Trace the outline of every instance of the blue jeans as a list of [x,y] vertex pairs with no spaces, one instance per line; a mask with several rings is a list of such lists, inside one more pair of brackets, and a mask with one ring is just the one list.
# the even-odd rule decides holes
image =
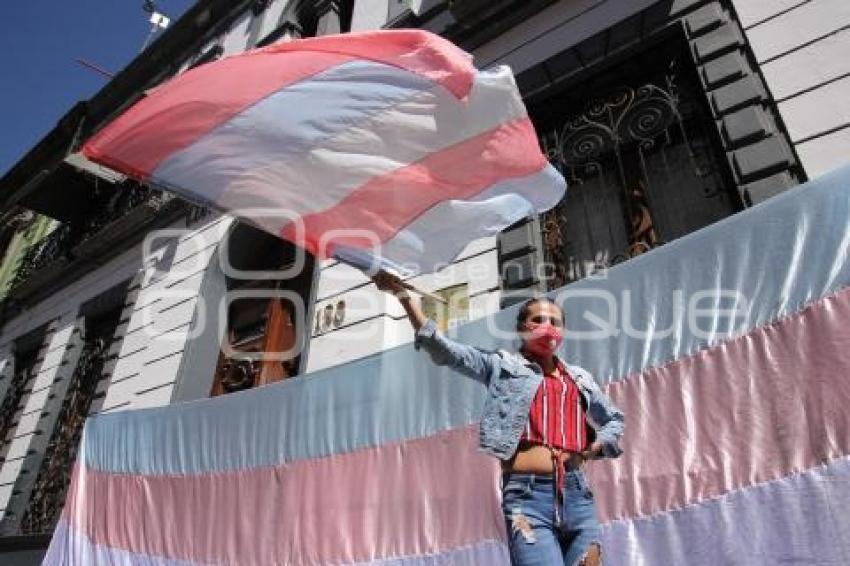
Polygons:
[[561,525],[556,525],[554,480],[551,476],[514,473],[504,476],[502,506],[506,522],[512,565],[517,566],[550,566],[560,564],[573,566],[583,558],[590,545],[599,541],[599,524],[596,517],[594,500],[585,475],[580,469],[565,472],[561,512]]

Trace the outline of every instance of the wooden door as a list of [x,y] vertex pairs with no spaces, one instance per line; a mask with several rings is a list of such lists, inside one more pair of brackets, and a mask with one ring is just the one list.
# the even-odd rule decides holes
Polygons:
[[[259,332],[246,338],[239,336],[235,330],[229,326],[226,338],[230,343],[232,349],[247,354],[254,354],[251,358],[236,356],[229,357],[224,355],[224,349],[220,350],[211,396],[215,396],[271,383],[287,378],[296,373],[294,368],[296,336],[292,318],[291,306],[287,302],[277,298],[267,299],[262,317],[258,322]],[[289,352],[293,354],[282,361],[280,355]],[[256,354],[270,353],[269,360]]]

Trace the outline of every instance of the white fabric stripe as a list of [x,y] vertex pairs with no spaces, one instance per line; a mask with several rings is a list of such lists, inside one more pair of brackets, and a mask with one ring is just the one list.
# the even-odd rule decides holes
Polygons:
[[[154,182],[167,187],[182,187],[203,200],[224,208],[270,208],[300,215],[327,209],[372,178],[381,176],[503,124],[527,115],[508,67],[478,73],[468,100],[460,101],[445,89],[398,68],[369,62],[347,63],[307,80],[287,87],[247,109],[190,146],[163,161],[151,175]],[[277,234],[286,221],[281,218],[259,220],[263,227]]]
[[86,536],[69,525],[66,519],[62,518],[58,522],[42,564],[46,566],[73,566],[96,565],[125,566],[194,566],[196,562],[131,552],[123,549],[95,544]]
[[387,558],[358,563],[356,566],[433,566],[446,565],[469,566],[485,565],[490,566],[510,566],[510,559],[507,544],[500,540],[486,540],[474,544],[432,554],[404,557]]
[[575,400],[576,420],[576,433],[577,447],[581,448],[584,442],[583,438],[584,432],[584,425],[582,417],[581,404],[581,400],[580,396],[576,390]]
[[459,254],[467,243],[475,239],[496,234],[509,225],[529,215],[550,209],[563,197],[565,188],[563,177],[550,165],[538,173],[525,177],[505,180],[493,185],[470,200],[452,200],[441,202],[420,216],[383,245],[379,250],[371,250],[377,255],[392,259],[401,271],[415,272],[420,268],[427,272],[444,265]]
[[749,566],[773,566],[780,564],[846,565],[850,556],[850,514],[845,511],[850,505],[850,458],[842,457],[823,465],[775,480],[739,490],[674,511],[635,519],[614,521],[602,525],[601,542],[609,557],[616,557],[618,564],[712,566],[719,564],[745,564]]
[[566,403],[566,395],[567,389],[566,385],[563,380],[563,376],[561,375],[559,369],[559,375],[561,379],[561,397],[560,414],[561,441],[561,445],[565,446],[567,441],[566,437],[566,433],[565,424],[567,419],[565,413]]
[[[95,544],[87,537],[70,526],[65,519],[60,519],[56,527],[43,563],[46,566],[80,566],[102,564],[117,566],[195,566],[195,562],[130,552],[122,549]],[[411,566],[443,564],[482,564],[507,566],[510,564],[507,546],[503,540],[484,540],[473,544],[432,554],[377,559],[356,564],[364,564],[387,566]]]
[[543,387],[543,408],[542,406],[543,417],[542,438],[545,445],[550,445],[551,443],[548,434],[548,388],[544,382],[541,382],[541,387]]

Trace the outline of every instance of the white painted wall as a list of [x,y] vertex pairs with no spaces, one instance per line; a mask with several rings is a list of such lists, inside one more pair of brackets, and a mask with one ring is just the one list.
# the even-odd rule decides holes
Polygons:
[[[340,299],[346,303],[345,319],[340,327],[318,332],[313,332],[307,366],[309,372],[345,363],[413,340],[413,333],[402,309],[396,300],[377,290],[362,272],[346,265],[329,260],[322,266],[319,277],[315,313],[320,316],[326,305],[335,306]],[[470,319],[480,318],[499,309],[499,285],[498,262],[495,236],[472,241],[458,256],[453,263],[437,273],[413,277],[410,282],[427,290],[438,290],[463,283],[467,283],[470,300]]]
[[44,324],[49,324],[38,372],[27,386],[30,390],[22,400],[24,408],[13,433],[13,439],[0,470],[0,519],[4,512],[49,398],[58,387],[57,377],[70,378],[74,369],[67,360],[77,360],[83,318],[76,316],[81,305],[119,283],[131,279],[140,280],[140,288],[132,293],[135,297],[129,308],[129,321],[119,326],[114,343],[118,345],[118,358],[111,361],[105,397],[93,403],[92,412],[164,405],[170,403],[190,324],[195,316],[199,285],[212,255],[231,222],[230,218],[214,218],[193,229],[187,229],[179,223],[161,233],[162,237],[153,240],[149,251],[139,245],[56,293],[7,324],[0,338],[0,369],[5,377],[0,384],[4,395],[10,379],[11,347],[14,339]]
[[203,302],[199,300],[199,289],[209,263],[232,221],[229,217],[220,217],[191,230],[176,226],[162,233],[162,238],[153,242],[151,259],[146,262],[140,288],[124,331],[124,336],[100,412],[165,405],[170,402],[190,330]]
[[803,165],[810,179],[848,162],[850,154],[850,3],[846,0],[735,0],[734,4],[767,84],[774,98]]
[[[16,337],[53,320],[64,330],[56,332],[44,357],[30,397],[26,401],[33,414],[39,411],[50,392],[56,369],[60,366],[70,330],[66,326],[75,320],[80,305],[121,282],[133,279],[140,280],[139,289],[131,292],[131,302],[127,309],[129,320],[118,326],[113,346],[117,351],[117,358],[109,363],[105,397],[93,404],[92,413],[169,404],[191,324],[197,314],[198,290],[209,261],[232,220],[227,217],[217,217],[190,229],[179,223],[160,233],[161,237],[152,241],[148,262],[142,261],[145,251],[140,244],[43,301],[6,325],[0,339],[0,366],[5,367],[12,358],[8,346]],[[29,426],[23,418],[18,426],[22,431]],[[15,450],[24,450],[24,440],[16,443]],[[1,380],[0,388],[4,388],[6,380]]]
[[141,263],[141,248],[133,248],[76,281],[63,288],[60,293],[55,293],[10,321],[0,331],[0,343],[10,342],[15,338],[22,335],[70,312],[76,312],[81,304],[91,298],[130,278],[139,270]]
[[[53,386],[62,369],[62,376],[68,377],[69,368],[62,368],[63,359],[71,357],[70,346],[80,348],[79,331],[84,319],[77,317],[77,308],[70,308],[50,323],[45,339],[45,347],[37,374],[28,382],[27,387],[31,392],[25,393],[21,401],[23,408],[22,413],[15,428],[5,459],[0,467],[0,520],[4,514],[17,479],[33,439],[37,432],[40,421]],[[72,353],[75,360],[78,351]]]
[[[16,338],[43,325],[48,325],[39,371],[28,386],[33,390],[21,400],[26,406],[14,432],[15,438],[0,469],[0,509],[4,513],[16,480],[23,464],[39,419],[53,387],[57,386],[56,378],[60,368],[65,375],[73,372],[73,367],[62,366],[62,358],[69,353],[68,347],[74,335],[74,328],[83,322],[76,317],[81,304],[131,277],[139,270],[141,262],[140,250],[136,248],[127,251],[107,264],[79,279],[7,323],[2,329],[0,339],[6,367],[13,362],[11,346]],[[5,396],[11,372],[0,386],[0,390]]]
[[261,17],[262,21],[260,27],[257,31],[257,38],[261,39],[266,36],[277,28],[285,11],[290,4],[290,0],[274,0],[265,10]]
[[356,0],[354,6],[351,29],[357,31],[379,29],[387,22],[387,17],[389,6],[389,2],[395,2],[398,0]]
[[224,51],[222,56],[227,56],[245,51],[248,47],[248,41],[251,35],[251,24],[253,20],[253,15],[250,11],[238,19],[232,24],[231,28],[225,36],[222,44]]

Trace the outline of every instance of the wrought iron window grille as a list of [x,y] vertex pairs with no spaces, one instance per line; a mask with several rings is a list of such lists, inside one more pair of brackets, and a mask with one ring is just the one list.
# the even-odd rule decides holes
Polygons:
[[677,59],[672,58],[661,76],[637,86],[623,85],[608,89],[607,94],[587,101],[581,112],[569,116],[559,124],[543,129],[541,145],[550,162],[564,174],[569,186],[565,200],[541,217],[545,258],[547,263],[550,289],[587,276],[603,273],[607,268],[634,257],[734,212],[736,208],[725,189],[722,159],[715,155],[709,136],[715,134],[709,116],[700,105],[700,92],[682,76]]
[[93,336],[85,341],[62,405],[33,488],[29,503],[20,524],[21,534],[35,534],[51,532],[59,518],[71,476],[83,427],[100,382],[117,320],[116,315],[98,332],[92,332]]

